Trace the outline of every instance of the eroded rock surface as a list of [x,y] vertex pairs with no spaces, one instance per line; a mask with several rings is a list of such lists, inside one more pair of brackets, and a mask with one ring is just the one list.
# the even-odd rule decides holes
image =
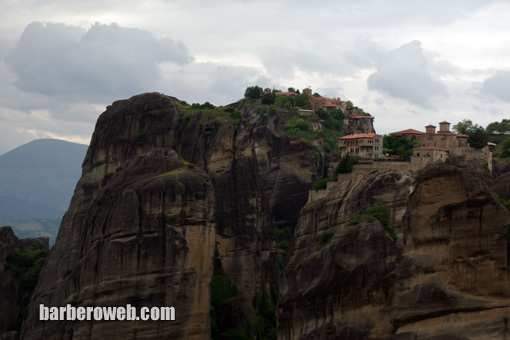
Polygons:
[[[366,178],[354,177],[341,183],[320,201],[305,207],[301,213],[291,254],[281,287],[281,299],[278,309],[279,339],[438,339],[506,339],[510,337],[508,326],[510,308],[509,289],[509,240],[510,214],[490,192],[487,186],[475,178],[451,165],[437,164],[422,171],[415,180],[380,174],[371,174]],[[393,229],[399,237],[395,243],[379,222],[362,219],[354,225],[352,218],[364,213],[368,207],[382,204],[392,208]],[[333,236],[328,244],[320,248],[321,234],[332,232]]]
[[[404,213],[408,195],[413,184],[412,178],[402,177],[395,173],[371,173],[368,177],[354,176],[340,183],[323,199],[302,209],[297,227],[288,265],[285,270],[280,292],[280,300],[278,308],[278,339],[377,339],[390,334],[392,327],[390,314],[397,264],[402,245],[394,241],[380,222],[363,217],[370,206],[385,205],[391,212],[392,217],[388,227],[401,233],[401,217]],[[329,243],[321,247],[321,240],[327,232],[333,235]]]
[[398,268],[392,311],[396,334],[392,339],[505,339],[510,336],[507,326],[510,314],[509,265],[509,245],[508,232],[510,225],[510,214],[493,196],[485,185],[455,168],[443,165],[428,168],[419,175],[417,187],[410,198],[404,220],[404,237],[405,249],[403,259]]
[[[82,176],[76,187],[70,207],[63,220],[57,240],[41,276],[22,335],[26,339],[35,339],[42,335],[48,339],[72,338],[77,339],[121,337],[128,338],[147,338],[206,339],[210,336],[209,315],[209,284],[214,274],[225,275],[232,285],[251,301],[258,294],[270,294],[271,289],[277,288],[279,275],[270,206],[271,194],[277,201],[278,191],[273,196],[270,183],[285,182],[288,187],[299,184],[294,194],[300,197],[286,216],[295,216],[306,200],[307,191],[315,174],[308,168],[305,176],[277,176],[273,179],[260,168],[266,166],[261,157],[259,142],[265,145],[264,154],[276,154],[267,143],[254,137],[253,129],[246,121],[228,116],[218,119],[207,111],[191,112],[175,98],[152,93],[113,103],[99,118],[83,166]],[[40,303],[50,306],[121,306],[129,303],[135,306],[175,306],[178,320],[168,323],[152,323],[130,322],[120,329],[111,327],[107,322],[60,322],[46,323],[38,321],[38,307]],[[266,139],[288,145],[290,138],[279,135],[276,131],[266,134]],[[314,156],[312,147],[303,142],[297,142],[300,153]],[[274,156],[271,167],[289,167],[292,174],[300,169],[281,160],[274,164]],[[314,161],[304,163],[303,167],[314,168]]]

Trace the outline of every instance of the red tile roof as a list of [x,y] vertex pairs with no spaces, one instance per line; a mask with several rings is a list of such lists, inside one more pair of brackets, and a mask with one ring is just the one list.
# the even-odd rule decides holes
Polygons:
[[373,138],[377,136],[380,137],[382,137],[382,135],[380,135],[373,133],[363,133],[361,134],[357,134],[345,136],[339,138],[337,139],[342,140],[359,139],[364,138]]
[[469,136],[470,135],[462,134],[458,134],[455,136],[462,138],[468,138]]
[[290,96],[297,95],[297,93],[293,92],[278,92],[277,91],[276,96],[281,95]]
[[413,134],[417,134],[421,135],[426,133],[417,130],[411,129],[407,129],[405,130],[399,131],[390,133],[390,134],[395,135]]

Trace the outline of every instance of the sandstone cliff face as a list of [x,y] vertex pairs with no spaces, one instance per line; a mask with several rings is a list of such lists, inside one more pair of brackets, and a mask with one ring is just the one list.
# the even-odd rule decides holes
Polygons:
[[243,113],[255,127],[253,132],[254,148],[257,160],[263,192],[269,206],[271,217],[275,225],[279,227],[292,226],[296,225],[299,211],[307,201],[309,189],[313,180],[321,172],[318,163],[321,154],[301,139],[284,137],[284,126],[285,122],[280,116],[272,117],[265,116],[259,121],[257,115],[252,111],[247,110]]
[[404,220],[404,235],[405,251],[397,274],[393,304],[393,321],[396,333],[393,339],[505,339],[510,336],[507,326],[510,309],[509,288],[509,245],[508,232],[510,225],[510,214],[488,191],[486,186],[454,167],[444,166],[426,169],[418,178],[418,185],[410,198]]
[[[285,270],[278,310],[278,339],[506,339],[509,335],[507,326],[510,303],[508,281],[508,229],[510,225],[510,214],[489,192],[485,185],[454,167],[442,164],[428,168],[420,174],[416,180],[402,178],[398,181],[390,175],[372,174],[365,179],[355,177],[340,184],[324,199],[302,209],[289,262]],[[353,215],[362,214],[369,205],[385,204],[393,209],[394,227],[400,238],[394,243],[380,223],[366,219],[355,225],[349,222]],[[322,235],[328,231],[333,233],[331,241],[322,248],[318,247]]]
[[[398,258],[401,245],[393,240],[380,222],[362,217],[370,206],[386,205],[392,213],[389,228],[396,230],[398,235],[402,228],[401,220],[413,180],[407,177],[401,177],[395,173],[388,172],[371,174],[366,177],[354,175],[337,185],[325,198],[302,209],[297,227],[288,265],[285,270],[280,292],[280,300],[278,308],[278,339],[378,339],[382,334],[390,334],[392,326],[389,314]],[[322,239],[326,233],[333,235],[331,241],[320,249]]]
[[[255,139],[253,130],[246,121],[235,119],[217,120],[206,112],[189,113],[178,100],[158,94],[145,94],[112,104],[99,118],[83,166],[83,174],[77,185],[70,207],[63,220],[58,237],[40,277],[22,333],[23,339],[102,338],[148,338],[207,339],[210,335],[209,323],[210,283],[213,274],[225,275],[237,289],[252,300],[257,292],[269,294],[272,286],[277,288],[279,275],[268,194],[278,201],[278,192],[273,193],[271,183],[285,183],[288,188],[297,183],[301,185],[294,193],[300,197],[283,219],[295,217],[306,200],[306,194],[314,175],[310,169],[302,176],[284,175],[296,172],[295,166],[286,164],[284,152],[271,150],[271,143],[280,143],[290,150],[288,138],[269,132],[261,133]],[[175,306],[177,321],[160,323],[128,322],[119,329],[106,322],[38,322],[39,303],[49,306],[121,306],[129,303],[135,306]],[[298,141],[296,150],[313,155],[313,148]],[[289,168],[273,178],[268,174],[284,167]],[[313,168],[314,160],[303,165]],[[271,206],[284,206],[282,202]]]
[[208,176],[203,171],[189,168],[179,160],[175,151],[165,148],[157,148],[150,152],[131,158],[115,169],[115,174],[104,178],[94,197],[75,195],[69,211],[65,216],[57,241],[40,276],[39,284],[33,297],[32,307],[42,303],[48,306],[123,306],[130,304],[138,308],[145,306],[176,306],[176,321],[155,324],[150,322],[130,322],[121,327],[114,327],[108,322],[39,322],[37,308],[31,307],[23,332],[23,338],[29,339],[100,338],[152,338],[169,337],[198,339],[208,331],[209,324],[202,321],[208,320],[209,304],[208,286],[213,270],[212,259],[214,251],[214,225],[211,221],[214,203],[213,189]]

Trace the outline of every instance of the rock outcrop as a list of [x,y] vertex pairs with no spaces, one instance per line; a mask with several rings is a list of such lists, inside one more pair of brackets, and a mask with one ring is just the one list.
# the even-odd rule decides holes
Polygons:
[[[379,173],[375,172],[367,176],[354,175],[337,185],[325,198],[302,209],[295,233],[295,238],[281,286],[278,310],[278,339],[376,339],[391,333],[392,326],[389,312],[398,262],[402,245],[390,236],[390,228],[400,235],[402,228],[401,221],[414,180],[391,172]],[[386,206],[391,213],[391,219],[386,229],[380,222],[365,215],[371,206]]]
[[[25,254],[27,258],[32,255],[32,250],[43,250],[41,256],[43,261],[46,252],[49,248],[49,241],[47,237],[42,237],[34,239],[18,239],[14,233],[11,227],[1,227],[0,230],[0,329],[0,337],[8,331],[12,336],[16,335],[19,328],[33,288],[31,281],[36,279],[37,272],[34,272],[35,279],[25,272],[31,269],[32,262],[28,259],[19,259]],[[24,268],[18,268],[19,262],[23,262]]]
[[[70,207],[63,220],[56,243],[41,274],[22,333],[24,339],[101,338],[150,338],[205,339],[209,337],[210,282],[215,273],[227,277],[234,287],[251,301],[258,294],[269,295],[272,288],[278,287],[279,275],[271,214],[271,210],[284,205],[278,202],[282,191],[274,191],[275,186],[298,187],[292,195],[299,198],[291,205],[295,211],[287,212],[282,220],[294,218],[306,199],[308,189],[314,176],[315,155],[312,147],[301,141],[295,142],[273,130],[255,135],[248,121],[221,110],[221,117],[204,110],[194,112],[174,98],[152,93],[116,102],[99,117],[83,166],[82,176],[76,187]],[[40,303],[50,306],[122,306],[128,304],[135,306],[175,306],[176,321],[152,323],[131,322],[119,329],[106,322],[40,322],[37,307]],[[312,155],[313,159],[298,166],[294,158],[286,159],[283,150],[290,150],[293,142],[296,158],[308,159]],[[277,151],[271,149],[271,143],[285,146]],[[308,167],[304,175],[292,175],[304,167]],[[248,119],[252,113],[248,111],[244,113]]]
[[[389,171],[344,175],[325,197],[304,206],[313,179],[332,171],[320,140],[309,142],[285,135],[285,114],[303,120],[294,112],[259,116],[255,106],[235,104],[227,108],[192,108],[173,98],[154,93],[116,102],[99,117],[75,192],[57,239],[42,270],[21,335],[23,339],[72,339],[139,338],[209,339],[213,328],[216,338],[241,333],[249,338],[260,330],[262,314],[272,314],[279,290],[278,317],[278,339],[506,339],[510,308],[508,280],[510,214],[481,182],[485,173],[474,168],[477,179],[455,166],[442,163],[427,167],[416,178]],[[124,322],[120,328],[107,321],[40,321],[38,305],[53,306],[175,306],[176,321]],[[273,227],[295,226],[294,238],[283,276],[278,269],[277,247]],[[322,125],[312,117],[307,131],[317,136]],[[211,301],[215,301],[211,328],[210,319]],[[274,334],[274,318],[270,329],[264,334]],[[211,296],[211,282],[219,296]]]
[[[510,307],[508,274],[510,213],[496,200],[483,183],[453,166],[441,164],[427,167],[415,180],[402,178],[398,180],[389,174],[372,174],[366,178],[355,177],[341,183],[320,201],[305,207],[301,212],[289,263],[285,270],[278,310],[278,339],[428,339],[505,339],[509,336],[508,325]],[[364,218],[352,219],[366,211],[370,206],[382,204],[389,207],[398,239],[395,243],[379,222]],[[321,243],[328,232],[330,241],[326,244]]]
[[487,186],[453,167],[444,165],[428,168],[419,175],[416,189],[411,196],[403,219],[405,251],[397,273],[394,298],[392,305],[392,316],[396,334],[392,339],[503,339],[509,338],[508,319],[510,315],[509,256],[509,240],[510,214],[489,192]]

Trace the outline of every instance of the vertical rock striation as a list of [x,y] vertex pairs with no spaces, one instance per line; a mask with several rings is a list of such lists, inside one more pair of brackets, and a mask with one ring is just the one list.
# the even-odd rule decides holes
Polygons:
[[[114,103],[99,117],[83,166],[83,170],[68,211],[64,217],[57,240],[42,271],[22,333],[23,339],[47,338],[99,339],[111,337],[146,338],[207,339],[210,335],[209,322],[210,282],[214,273],[226,276],[235,287],[251,300],[259,293],[269,294],[272,286],[277,286],[279,274],[266,183],[270,182],[260,172],[258,147],[252,128],[243,119],[216,119],[206,111],[190,113],[178,100],[152,92]],[[175,306],[176,322],[127,322],[120,329],[107,322],[40,322],[38,306],[42,303],[48,306],[125,306]],[[306,195],[313,173],[304,184],[299,196]]]
[[416,189],[411,196],[403,219],[405,251],[397,273],[392,316],[396,332],[395,339],[509,339],[508,321],[510,316],[509,263],[509,240],[510,214],[489,192],[484,184],[454,167],[443,165],[430,167],[419,175]]
[[370,206],[384,205],[391,211],[392,219],[387,227],[399,232],[401,228],[400,219],[405,210],[405,206],[413,181],[407,177],[400,178],[396,173],[373,173],[365,177],[354,175],[337,185],[325,198],[302,209],[297,227],[288,265],[285,270],[280,292],[280,300],[278,308],[278,339],[379,339],[390,334],[392,328],[390,316],[392,296],[398,258],[401,246],[393,240],[380,222],[365,215]]
[[[278,339],[388,339],[395,340],[484,339],[510,339],[508,324],[510,318],[509,249],[510,214],[489,191],[485,184],[454,166],[441,163],[426,168],[413,180],[386,173],[372,173],[365,178],[354,176],[338,184],[325,198],[302,209],[288,265],[285,269],[278,312]],[[392,217],[389,227],[395,230],[399,240],[395,243],[380,223],[366,217],[358,218],[371,207],[383,204],[390,208]]]

